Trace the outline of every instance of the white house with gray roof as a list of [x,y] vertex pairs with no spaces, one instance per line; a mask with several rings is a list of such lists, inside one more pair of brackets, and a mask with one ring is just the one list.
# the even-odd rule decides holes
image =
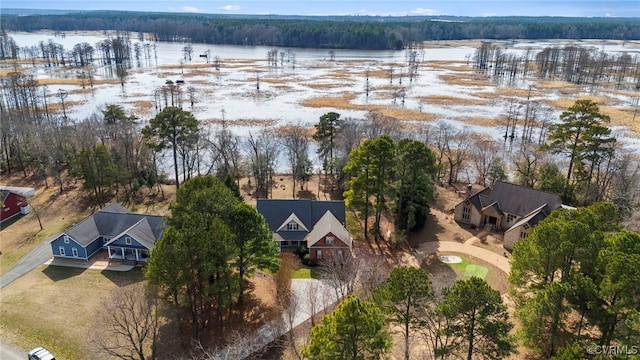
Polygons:
[[162,237],[164,225],[164,220],[162,216],[133,213],[117,203],[113,203],[91,215],[61,234],[54,236],[50,242],[53,254],[55,258],[88,260],[99,251],[106,250],[110,259],[131,260],[138,262],[146,262],[150,250],[154,248],[155,241]]

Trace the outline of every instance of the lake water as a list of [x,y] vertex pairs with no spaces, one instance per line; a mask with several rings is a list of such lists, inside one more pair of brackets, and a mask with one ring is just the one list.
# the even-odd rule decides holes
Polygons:
[[[50,102],[59,101],[55,93],[61,89],[71,93],[66,101],[78,103],[68,109],[69,116],[80,121],[107,104],[119,104],[145,121],[154,116],[154,93],[169,80],[183,79],[186,87],[194,87],[195,103],[191,108],[185,89],[183,108],[192,112],[199,120],[218,122],[224,116],[237,134],[258,133],[260,127],[248,126],[246,122],[275,124],[298,123],[309,126],[316,123],[320,116],[330,111],[336,111],[344,117],[363,118],[367,115],[364,106],[373,105],[382,110],[393,111],[410,110],[434,115],[429,123],[446,123],[455,128],[487,133],[499,140],[504,133],[504,127],[469,124],[469,118],[494,119],[506,114],[511,98],[497,97],[488,101],[477,94],[496,92],[501,88],[493,84],[453,85],[443,80],[444,76],[456,74],[455,68],[464,65],[473,57],[475,46],[443,42],[431,44],[419,54],[420,65],[417,79],[410,83],[405,72],[401,85],[398,75],[404,67],[406,55],[404,51],[377,51],[335,50],[335,61],[330,61],[328,49],[290,49],[296,54],[295,70],[290,63],[278,68],[267,65],[267,53],[273,47],[193,44],[193,60],[182,69],[179,65],[183,55],[184,43],[156,42],[157,61],[129,70],[125,85],[98,85],[90,92],[78,92],[79,85],[49,85]],[[572,43],[612,53],[628,52],[633,55],[640,54],[640,43],[592,40],[588,41],[501,41],[504,51],[522,54],[528,49],[538,50],[548,46]],[[40,41],[51,39],[69,50],[76,44],[86,42],[94,46],[106,37],[100,34],[68,34],[64,37],[54,37],[52,33],[9,33],[19,46],[35,46]],[[339,97],[350,96],[348,110],[342,106],[309,107],[302,104],[306,100],[323,97]],[[30,70],[40,79],[69,76],[69,71],[40,67]],[[219,72],[197,55],[209,53],[220,58],[221,67]],[[623,127],[617,127],[619,138],[632,144],[639,144],[636,136]],[[551,100],[567,97],[558,90],[547,91],[531,100]],[[475,105],[424,100],[438,96],[474,101]],[[616,95],[622,107],[631,105],[634,98],[624,95]],[[374,75],[369,77],[370,96],[365,95],[365,69]],[[96,78],[113,78],[113,73],[104,69],[97,71]],[[393,94],[401,87],[405,90],[404,102]],[[550,109],[552,118],[556,120],[563,109]],[[393,67],[396,74],[391,83],[387,73]],[[584,95],[599,95],[595,90]],[[409,123],[420,124],[425,122],[416,120]],[[258,75],[260,87],[257,91]],[[202,66],[196,69],[189,66]]]

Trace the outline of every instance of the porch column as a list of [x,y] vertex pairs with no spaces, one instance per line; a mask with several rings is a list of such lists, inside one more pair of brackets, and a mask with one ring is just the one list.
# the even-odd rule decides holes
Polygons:
[[108,255],[109,253],[108,257],[111,258],[112,256],[111,251],[111,247],[109,246],[107,247],[108,251]]
[[125,260],[125,250],[126,249],[122,248],[121,247],[122,259]]
[[136,249],[135,250],[136,261],[139,261],[139,251],[140,250]]

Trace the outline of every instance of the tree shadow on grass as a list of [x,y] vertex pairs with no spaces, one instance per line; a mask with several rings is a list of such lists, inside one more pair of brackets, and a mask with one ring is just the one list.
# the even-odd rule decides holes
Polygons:
[[423,270],[428,274],[434,289],[438,294],[444,288],[452,286],[458,278],[458,275],[452,267],[440,261],[436,254],[432,254],[423,259],[420,265]]
[[78,276],[85,272],[88,269],[84,268],[66,267],[65,266],[49,265],[42,272],[53,281],[55,282],[68,279],[73,277]]
[[123,287],[129,285],[140,282],[145,280],[144,273],[140,267],[135,267],[128,271],[119,271],[105,270],[101,271],[101,274],[112,282],[119,287]]

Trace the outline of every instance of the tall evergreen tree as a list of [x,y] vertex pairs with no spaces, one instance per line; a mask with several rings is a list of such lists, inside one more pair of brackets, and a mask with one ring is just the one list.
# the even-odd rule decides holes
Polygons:
[[180,183],[178,155],[180,148],[187,148],[196,144],[198,140],[199,128],[198,120],[189,112],[183,110],[178,107],[170,106],[164,108],[161,112],[149,121],[149,125],[145,126],[142,131],[150,146],[156,151],[160,151],[166,149],[171,149],[173,158],[176,188],[179,188]]
[[402,331],[404,338],[404,345],[405,349],[404,356],[405,360],[409,360],[410,350],[410,339],[411,331],[421,326],[422,322],[421,318],[425,313],[427,308],[432,305],[435,295],[430,281],[426,273],[421,269],[410,267],[400,267],[394,268],[383,286],[378,289],[374,294],[374,299],[381,309],[383,313],[391,323],[402,327]]
[[369,210],[373,207],[375,220],[373,229],[376,241],[380,238],[380,225],[382,212],[387,209],[388,203],[387,198],[391,196],[394,163],[395,159],[395,144],[392,138],[386,134],[374,139],[367,139],[357,148],[352,151],[344,170],[350,177],[347,190],[344,195],[346,203],[361,212],[365,222],[364,235],[367,239],[368,229],[368,219],[370,215]]
[[340,114],[332,111],[321,116],[319,123],[315,125],[316,132],[313,136],[313,138],[319,145],[317,152],[321,157],[323,162],[323,168],[333,175],[335,166],[334,161],[334,143],[335,139],[338,134],[341,125]]
[[434,182],[437,175],[435,154],[424,143],[414,140],[404,139],[398,142],[395,163],[395,222],[398,229],[403,229],[408,236],[410,230],[422,228],[429,212],[429,205],[435,201],[435,191]]
[[611,130],[605,126],[610,120],[609,116],[600,113],[597,104],[590,100],[577,100],[572,106],[560,115],[560,123],[554,124],[549,127],[548,138],[550,142],[543,147],[557,153],[564,153],[568,155],[569,161],[563,195],[565,199],[570,191],[570,187],[574,172],[574,166],[579,166],[583,160],[589,160],[593,164],[603,157],[612,155],[611,144],[616,140],[611,136]]
[[167,225],[163,238],[157,241],[148,263],[147,274],[149,280],[167,290],[167,294],[172,296],[174,303],[189,310],[195,338],[199,339],[202,332],[209,324],[211,319],[215,319],[217,329],[224,327],[223,318],[233,304],[239,287],[237,279],[234,275],[235,267],[231,265],[236,257],[236,253],[230,224],[232,220],[233,209],[239,204],[238,198],[220,181],[212,176],[191,178],[178,190],[175,201],[171,206],[171,215],[167,219]]
[[260,269],[274,272],[278,270],[280,264],[279,259],[279,249],[277,244],[273,239],[272,234],[262,215],[258,213],[256,209],[251,206],[244,203],[239,203],[234,207],[231,217],[230,223],[233,234],[235,247],[235,266],[237,273],[239,285],[238,294],[239,303],[243,303],[245,288],[245,277],[252,276],[256,270]]
[[311,360],[378,360],[391,348],[391,338],[385,327],[385,322],[380,310],[374,303],[362,300],[354,295],[349,295],[340,303],[332,313],[323,316],[321,322],[312,328],[309,342],[302,351],[303,356]]
[[475,277],[465,280],[458,280],[451,288],[446,290],[444,299],[439,306],[439,311],[446,317],[453,320],[441,331],[448,335],[456,338],[442,350],[444,354],[457,354],[468,360],[472,360],[476,356],[494,359],[501,359],[507,357],[516,351],[515,340],[509,333],[513,326],[510,322],[507,310],[498,291],[494,290],[482,279]]

